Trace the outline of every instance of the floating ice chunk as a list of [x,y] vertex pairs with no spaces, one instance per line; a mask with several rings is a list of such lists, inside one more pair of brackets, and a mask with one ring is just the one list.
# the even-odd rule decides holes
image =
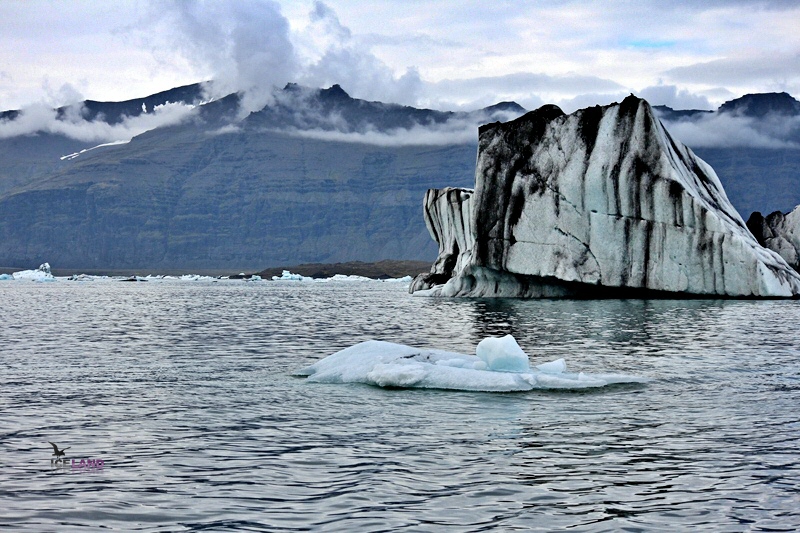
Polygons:
[[74,274],[66,278],[70,281],[78,281],[82,282],[87,281],[92,281],[96,279],[96,277],[94,276],[89,275],[85,274]]
[[556,374],[566,372],[566,363],[563,358],[550,362],[541,364],[536,366],[537,369],[543,372],[547,373]]
[[14,279],[13,275],[3,273],[5,274],[0,274],[0,281],[3,280],[12,280]]
[[[288,270],[283,270],[282,276],[272,276],[272,281],[312,281],[318,283],[341,282],[380,282],[409,283],[413,279],[409,276],[401,278],[391,279],[376,279],[359,275],[336,274],[330,277],[324,278],[316,278],[304,276],[299,274],[295,274]],[[259,279],[261,278],[254,274],[252,279]]]
[[404,345],[378,341],[363,342],[335,353],[300,371],[296,375],[307,376],[309,381],[323,383],[362,383],[384,387],[407,387],[449,389],[471,391],[526,391],[534,389],[555,389],[599,387],[614,383],[643,383],[651,380],[647,378],[618,374],[602,374],[566,373],[566,364],[563,359],[543,364],[531,369],[526,354],[524,361],[525,371],[511,371],[506,369],[516,365],[523,367],[522,357],[524,353],[513,338],[493,339],[475,351],[497,356],[492,359],[503,371],[492,370],[486,361],[476,356],[435,349],[422,349]]
[[56,280],[51,273],[51,269],[49,263],[43,263],[35,270],[29,270],[14,272],[12,275],[13,279],[18,280],[26,280],[40,282],[52,282]]
[[476,349],[476,355],[485,362],[489,370],[511,372],[526,372],[530,370],[529,360],[528,356],[519,346],[514,337],[509,335],[500,338],[492,337],[488,337],[480,342]]
[[331,277],[327,278],[316,279],[315,281],[320,282],[354,282],[375,281],[370,278],[364,276],[356,275],[352,275],[336,274]]
[[283,270],[281,276],[272,276],[272,281],[312,281],[313,278],[291,273],[289,270]]

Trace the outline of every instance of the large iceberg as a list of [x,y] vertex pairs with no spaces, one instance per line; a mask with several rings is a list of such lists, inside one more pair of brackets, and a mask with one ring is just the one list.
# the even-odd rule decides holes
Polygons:
[[486,338],[478,345],[475,356],[435,349],[424,349],[382,341],[366,341],[328,356],[314,364],[296,373],[300,376],[308,376],[308,381],[322,383],[361,383],[383,387],[452,389],[457,390],[495,392],[528,391],[535,389],[577,389],[599,387],[617,383],[646,383],[649,378],[620,374],[591,374],[567,372],[565,360],[561,359],[530,368],[528,357],[511,335],[501,338]]
[[475,190],[449,189],[428,191],[423,209],[430,234],[439,244],[440,254],[429,273],[418,276],[409,289],[420,294],[451,296],[515,296],[530,297],[637,296],[790,297],[800,295],[800,277],[778,254],[759,245],[728,199],[714,170],[686,147],[671,138],[647,102],[631,95],[619,104],[592,107],[567,115],[551,104],[510,122],[489,124],[480,128]]

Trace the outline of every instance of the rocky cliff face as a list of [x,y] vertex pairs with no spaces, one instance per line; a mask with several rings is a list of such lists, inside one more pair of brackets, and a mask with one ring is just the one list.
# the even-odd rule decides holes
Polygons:
[[[713,169],[669,136],[646,101],[630,96],[618,105],[588,108],[567,116],[556,106],[545,106],[509,123],[496,123],[481,127],[472,214],[473,248],[459,251],[458,267],[446,284],[433,287],[429,292],[450,296],[555,296],[616,295],[631,291],[706,296],[743,297],[789,297],[800,293],[800,277],[777,254],[760,246],[727,198]],[[437,236],[448,234],[444,230],[430,231],[446,255],[453,253]],[[426,195],[426,209],[430,212],[438,193]],[[438,224],[445,225],[458,216],[447,212]],[[411,289],[423,289],[426,284],[420,278]],[[441,263],[454,261],[441,255],[433,273]]]
[[800,205],[790,212],[785,214],[779,211],[774,212],[765,217],[759,212],[754,212],[747,221],[748,227],[761,245],[777,253],[795,270],[800,271]]

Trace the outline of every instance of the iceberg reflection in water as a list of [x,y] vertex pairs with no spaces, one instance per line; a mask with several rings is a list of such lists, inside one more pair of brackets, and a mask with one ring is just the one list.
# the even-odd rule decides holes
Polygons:
[[507,335],[501,338],[489,337],[479,343],[475,356],[435,349],[420,349],[405,345],[379,341],[366,341],[333,354],[297,373],[309,377],[309,381],[328,383],[362,383],[384,387],[452,389],[467,391],[499,392],[526,391],[537,389],[577,389],[599,387],[617,383],[648,383],[649,378],[620,374],[601,374],[567,373],[565,359],[560,359],[530,368],[527,354],[520,348],[513,336]]

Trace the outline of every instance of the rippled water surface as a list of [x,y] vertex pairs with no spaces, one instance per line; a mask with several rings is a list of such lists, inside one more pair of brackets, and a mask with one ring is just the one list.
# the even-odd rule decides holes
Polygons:
[[[800,301],[597,301],[439,300],[408,297],[402,284],[378,283],[110,282],[64,283],[0,282],[0,525],[18,531],[122,530],[127,531],[479,531],[483,530],[670,531],[800,530]],[[292,376],[292,372],[340,349],[371,338],[471,353],[480,338],[511,332],[536,364],[564,356],[571,370],[622,372],[653,377],[654,382],[578,392],[475,393],[314,384]],[[52,465],[50,441],[69,447],[68,458],[103,459],[103,469]]]

